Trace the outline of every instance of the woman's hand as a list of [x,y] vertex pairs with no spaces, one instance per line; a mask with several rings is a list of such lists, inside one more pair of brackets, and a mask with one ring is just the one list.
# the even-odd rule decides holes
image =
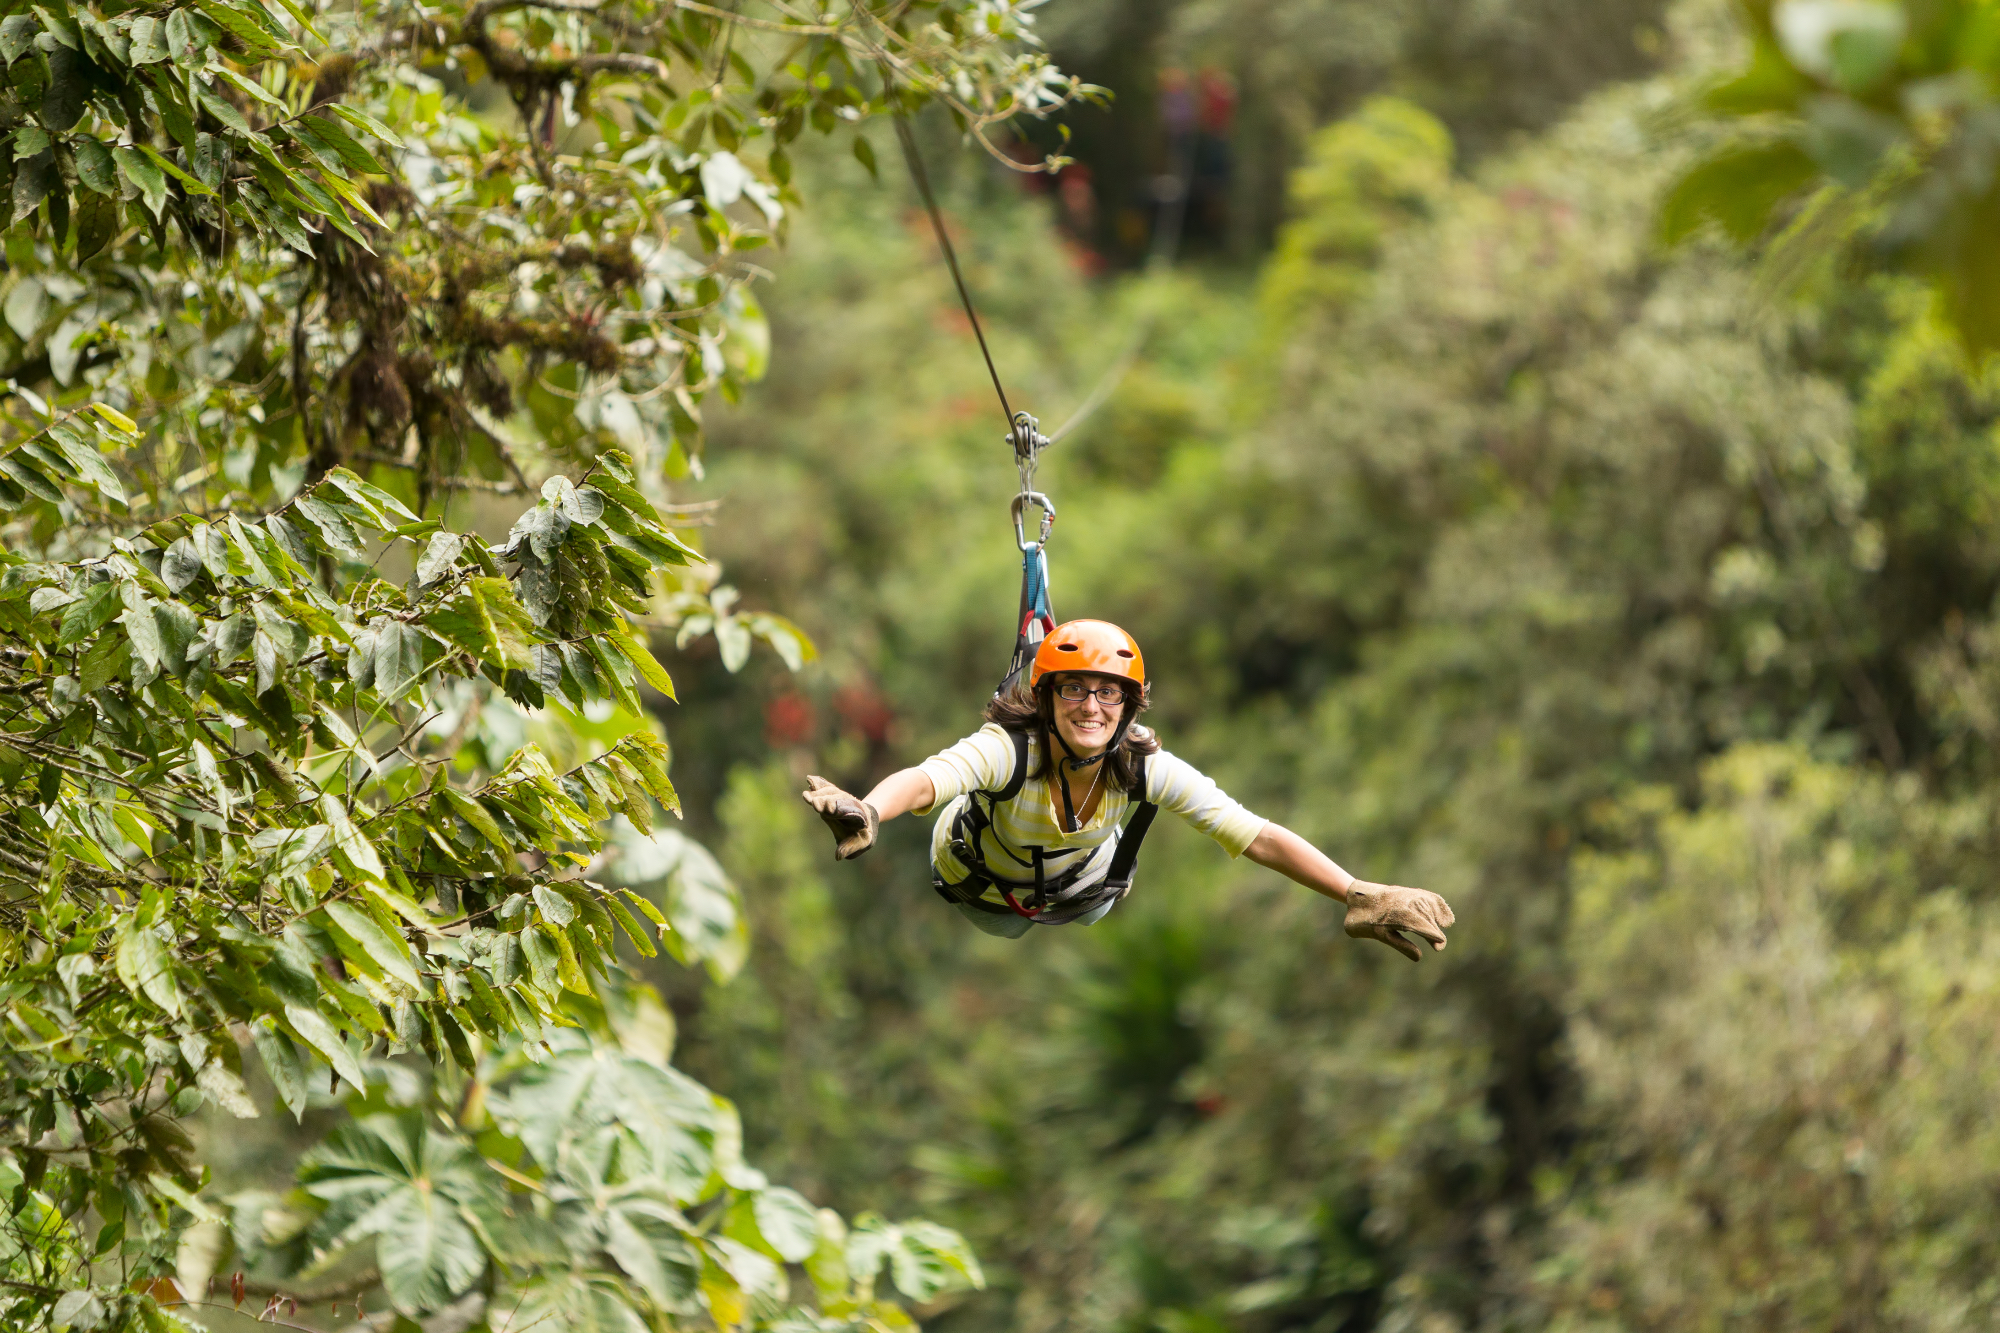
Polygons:
[[911,811],[928,807],[935,803],[935,788],[930,778],[919,768],[907,768],[890,775],[872,789],[866,799],[859,799],[816,775],[808,776],[808,788],[801,794],[836,836],[836,859],[850,860],[864,853],[874,844],[880,823]]
[[1445,928],[1455,924],[1455,914],[1441,896],[1423,889],[1375,884],[1354,878],[1302,838],[1274,822],[1267,822],[1245,853],[1249,857],[1326,896],[1346,902],[1345,932],[1349,937],[1381,941],[1416,962],[1422,958],[1417,945],[1401,932],[1410,931],[1441,951],[1446,946]]
[[1407,930],[1430,943],[1434,951],[1443,951],[1447,942],[1444,929],[1455,924],[1455,915],[1441,895],[1422,889],[1369,883],[1355,880],[1348,887],[1344,931],[1351,938],[1376,940],[1392,947],[1413,961],[1421,961],[1420,948],[1401,932]]
[[808,776],[808,788],[801,795],[820,816],[836,839],[836,859],[841,860],[853,859],[868,850],[875,842],[881,818],[875,806],[836,787],[816,775]]

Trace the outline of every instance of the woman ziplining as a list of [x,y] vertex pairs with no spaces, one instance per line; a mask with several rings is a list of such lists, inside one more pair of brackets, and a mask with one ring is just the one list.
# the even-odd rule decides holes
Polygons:
[[[1011,506],[1015,538],[1023,559],[1016,642],[1009,668],[985,710],[986,726],[921,764],[893,773],[860,799],[813,775],[803,795],[836,837],[836,858],[850,860],[872,847],[882,821],[937,810],[931,845],[933,888],[985,933],[1017,939],[1035,925],[1088,924],[1102,919],[1130,890],[1141,845],[1159,808],[1168,809],[1220,843],[1232,857],[1245,856],[1347,906],[1344,930],[1351,937],[1379,940],[1416,962],[1423,956],[1410,934],[1442,951],[1455,915],[1442,897],[1427,890],[1360,881],[1291,830],[1252,814],[1203,773],[1167,752],[1137,718],[1151,703],[1143,657],[1133,637],[1108,621],[1082,620],[1056,625],[1050,600],[1046,554],[1056,508],[1033,484],[1040,455],[1050,442],[1029,414],[1012,412],[910,132],[898,117],[897,133],[1007,418],[1020,484]],[[1029,507],[1041,511],[1039,538],[1028,539],[1023,521]]]
[[1157,809],[1165,808],[1216,840],[1233,857],[1243,855],[1347,906],[1344,933],[1383,942],[1416,962],[1422,956],[1411,934],[1442,951],[1455,914],[1442,897],[1424,889],[1361,882],[1296,833],[1250,813],[1198,770],[1162,749],[1153,733],[1135,720],[1150,705],[1143,657],[1131,636],[1105,621],[1077,620],[1057,627],[1040,640],[1026,683],[1016,681],[988,702],[985,727],[919,765],[890,774],[861,800],[813,775],[804,796],[834,833],[838,859],[852,859],[872,847],[882,820],[939,810],[932,837],[933,884],[937,892],[986,933],[1016,939],[1034,925],[1089,924],[1103,918],[1131,887],[1138,849]]

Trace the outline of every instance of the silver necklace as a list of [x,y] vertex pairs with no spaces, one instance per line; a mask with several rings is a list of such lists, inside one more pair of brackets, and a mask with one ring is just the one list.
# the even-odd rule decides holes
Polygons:
[[[1071,810],[1072,825],[1066,832],[1073,834],[1080,831],[1082,819],[1081,811],[1089,808],[1102,776],[1108,755],[1100,757],[1093,766],[1096,770],[1091,784],[1083,801]],[[1067,781],[1063,780],[1064,789],[1063,794],[1066,805],[1068,798]],[[1062,778],[1059,764],[1058,779]]]

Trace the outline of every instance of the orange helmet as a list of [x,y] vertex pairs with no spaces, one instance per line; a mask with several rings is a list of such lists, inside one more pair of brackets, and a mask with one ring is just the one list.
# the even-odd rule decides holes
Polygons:
[[1097,620],[1075,620],[1058,626],[1042,640],[1030,670],[1029,683],[1031,689],[1038,685],[1044,675],[1059,672],[1090,672],[1127,679],[1141,686],[1145,683],[1144,663],[1137,643],[1125,630],[1111,623]]

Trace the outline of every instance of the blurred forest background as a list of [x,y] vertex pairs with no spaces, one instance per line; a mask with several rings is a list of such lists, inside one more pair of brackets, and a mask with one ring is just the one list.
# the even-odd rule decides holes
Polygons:
[[[1156,330],[1107,408],[1047,456],[1057,613],[1118,620],[1146,645],[1165,743],[1365,876],[1440,890],[1460,916],[1450,949],[1418,966],[1344,939],[1335,907],[1170,826],[1149,847],[1136,893],[1102,925],[1001,943],[972,932],[927,889],[922,820],[893,825],[876,855],[839,867],[796,791],[809,770],[856,790],[968,732],[1007,652],[1017,577],[1004,516],[1014,478],[976,349],[886,138],[879,186],[850,160],[814,162],[830,201],[802,219],[767,295],[781,375],[717,423],[710,547],[747,602],[802,621],[823,654],[805,673],[691,663],[671,726],[691,822],[743,889],[755,940],[745,975],[724,988],[670,979],[684,1066],[742,1104],[755,1158],[820,1201],[937,1216],[970,1236],[994,1285],[931,1316],[956,1330],[1837,1329],[1990,1327],[1999,1300],[1991,1048],[2000,1029],[2000,931],[1994,917],[2000,468],[1993,378],[1969,373],[1921,287],[1827,263],[1784,300],[1712,238],[1667,251],[1656,242],[1660,193],[1699,145],[1685,98],[1742,51],[1724,5],[1530,0],[1057,0],[1043,24],[1059,62],[1117,91],[1113,107],[1070,115],[1078,164],[1052,182],[1010,178],[935,131],[925,142],[1011,393],[1052,426],[1082,399],[1145,311]],[[1177,147],[1195,164],[1186,246],[1171,279],[1136,274]]]
[[[1338,908],[1167,823],[1152,838],[1135,893],[1102,925],[1001,942],[975,933],[928,890],[925,821],[901,821],[866,860],[840,867],[797,791],[809,770],[855,790],[971,731],[1010,645],[1017,573],[1004,510],[1015,479],[977,350],[887,136],[879,182],[845,155],[800,161],[816,188],[764,295],[782,373],[709,422],[718,446],[698,496],[722,501],[705,543],[746,605],[802,623],[821,655],[798,674],[767,653],[732,673],[705,639],[673,665],[682,700],[665,714],[689,824],[741,889],[753,946],[736,981],[657,969],[679,1025],[678,1064],[742,1106],[749,1157],[820,1204],[937,1217],[970,1237],[991,1281],[925,1312],[935,1330],[1264,1331],[1990,1328],[2000,1301],[2000,1144],[1990,1051],[2000,1036],[2000,930],[1991,883],[2000,720],[2000,384],[1969,370],[1917,284],[1825,263],[1783,299],[1715,238],[1659,245],[1660,195],[1703,143],[1687,95],[1742,53],[1726,5],[1645,0],[1054,0],[1041,19],[1056,60],[1117,96],[1067,116],[1077,163],[1053,180],[1007,174],[928,122],[922,137],[1010,391],[1050,427],[1084,397],[1142,318],[1154,331],[1104,410],[1047,455],[1056,611],[1118,620],[1146,646],[1165,743],[1365,877],[1435,888],[1459,913],[1451,948],[1417,966],[1342,937]],[[1191,164],[1186,239],[1170,276],[1140,272],[1176,160]]]

